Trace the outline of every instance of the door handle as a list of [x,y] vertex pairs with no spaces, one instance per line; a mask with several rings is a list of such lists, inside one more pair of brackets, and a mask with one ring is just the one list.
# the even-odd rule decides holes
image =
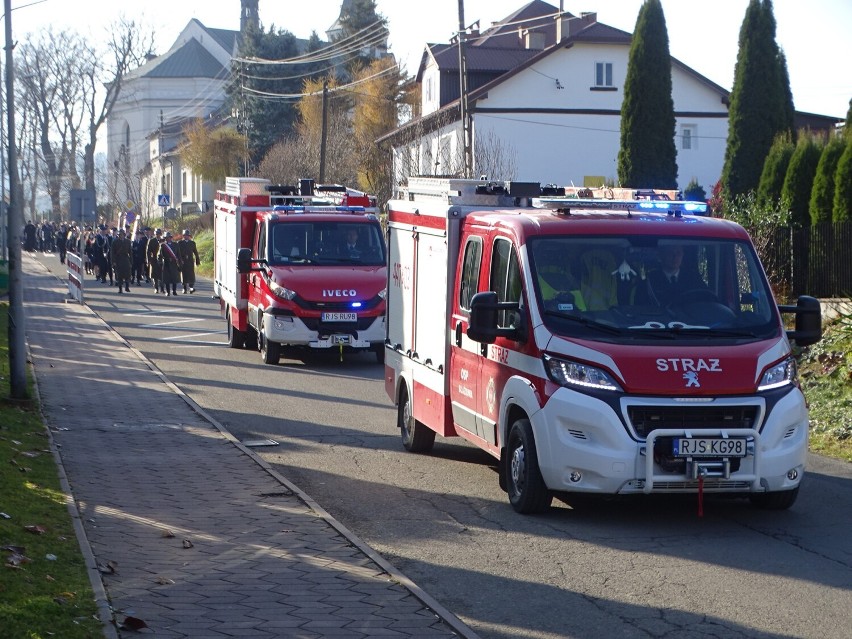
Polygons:
[[455,344],[458,348],[462,346],[462,322],[458,321],[455,328]]

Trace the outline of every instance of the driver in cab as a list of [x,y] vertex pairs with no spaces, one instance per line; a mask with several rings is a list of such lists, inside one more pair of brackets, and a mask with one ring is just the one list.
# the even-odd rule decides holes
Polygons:
[[660,267],[649,271],[647,278],[648,296],[650,302],[664,307],[676,302],[684,292],[706,289],[706,285],[697,269],[687,268],[683,266],[684,250],[683,246],[675,244],[662,245],[659,250]]

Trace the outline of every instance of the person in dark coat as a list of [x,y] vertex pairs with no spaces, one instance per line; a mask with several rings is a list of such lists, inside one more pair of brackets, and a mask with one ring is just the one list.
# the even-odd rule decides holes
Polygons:
[[37,227],[30,221],[27,222],[24,228],[24,250],[30,252],[34,252],[36,248],[37,238]]
[[194,293],[196,280],[195,271],[195,267],[200,265],[200,259],[196,244],[188,228],[183,230],[183,239],[178,243],[179,249],[179,253],[182,263],[181,275],[183,284],[183,293]]
[[56,242],[61,264],[65,264],[67,249],[68,228],[66,224],[62,223],[56,236]]
[[94,253],[95,263],[98,270],[98,277],[101,283],[106,283],[106,276],[109,275],[110,285],[114,284],[113,274],[111,268],[110,255],[112,240],[107,233],[107,229],[106,225],[101,224],[99,228],[99,232],[95,239]]
[[162,230],[158,228],[154,231],[154,236],[149,238],[147,245],[147,261],[150,267],[150,277],[154,285],[155,293],[165,292],[162,282],[162,266],[159,260],[159,255],[160,245],[162,241]]
[[662,306],[666,306],[678,300],[683,293],[707,288],[697,269],[683,268],[684,248],[679,245],[666,245],[659,249],[660,268],[652,270],[648,273],[647,281],[648,297],[652,303]]
[[145,235],[143,229],[138,229],[135,237],[132,243],[132,269],[131,280],[135,280],[137,285],[141,285],[143,276],[145,275],[145,270],[148,238]]
[[129,285],[132,272],[132,242],[127,238],[125,229],[119,229],[117,238],[113,240],[111,247],[112,264],[119,293],[126,292],[130,292]]
[[182,263],[179,254],[179,249],[177,245],[173,240],[172,232],[166,232],[165,236],[165,240],[160,246],[158,258],[162,266],[162,284],[167,295],[176,295],[176,287],[180,277]]

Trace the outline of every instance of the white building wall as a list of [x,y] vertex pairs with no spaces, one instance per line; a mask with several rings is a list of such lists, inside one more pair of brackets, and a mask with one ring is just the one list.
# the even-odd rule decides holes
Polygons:
[[[557,51],[490,90],[486,98],[477,101],[474,114],[475,139],[492,133],[517,152],[517,174],[513,179],[580,185],[589,177],[617,181],[617,159],[620,143],[620,112],[627,67],[627,46],[581,45]],[[678,153],[678,186],[683,189],[694,177],[708,194],[721,174],[727,135],[727,110],[718,91],[674,64],[672,77],[675,112],[686,114],[676,118],[675,140]],[[613,90],[594,90],[596,62],[612,63]],[[482,113],[480,109],[506,109],[512,111],[501,113]],[[685,133],[691,139],[684,143]]]

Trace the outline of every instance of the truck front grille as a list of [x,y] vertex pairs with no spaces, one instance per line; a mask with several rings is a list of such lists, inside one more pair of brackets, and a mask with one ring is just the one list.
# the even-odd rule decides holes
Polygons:
[[653,430],[662,429],[736,428],[756,428],[757,406],[637,406],[628,406],[628,418],[634,430],[639,437],[647,437]]

